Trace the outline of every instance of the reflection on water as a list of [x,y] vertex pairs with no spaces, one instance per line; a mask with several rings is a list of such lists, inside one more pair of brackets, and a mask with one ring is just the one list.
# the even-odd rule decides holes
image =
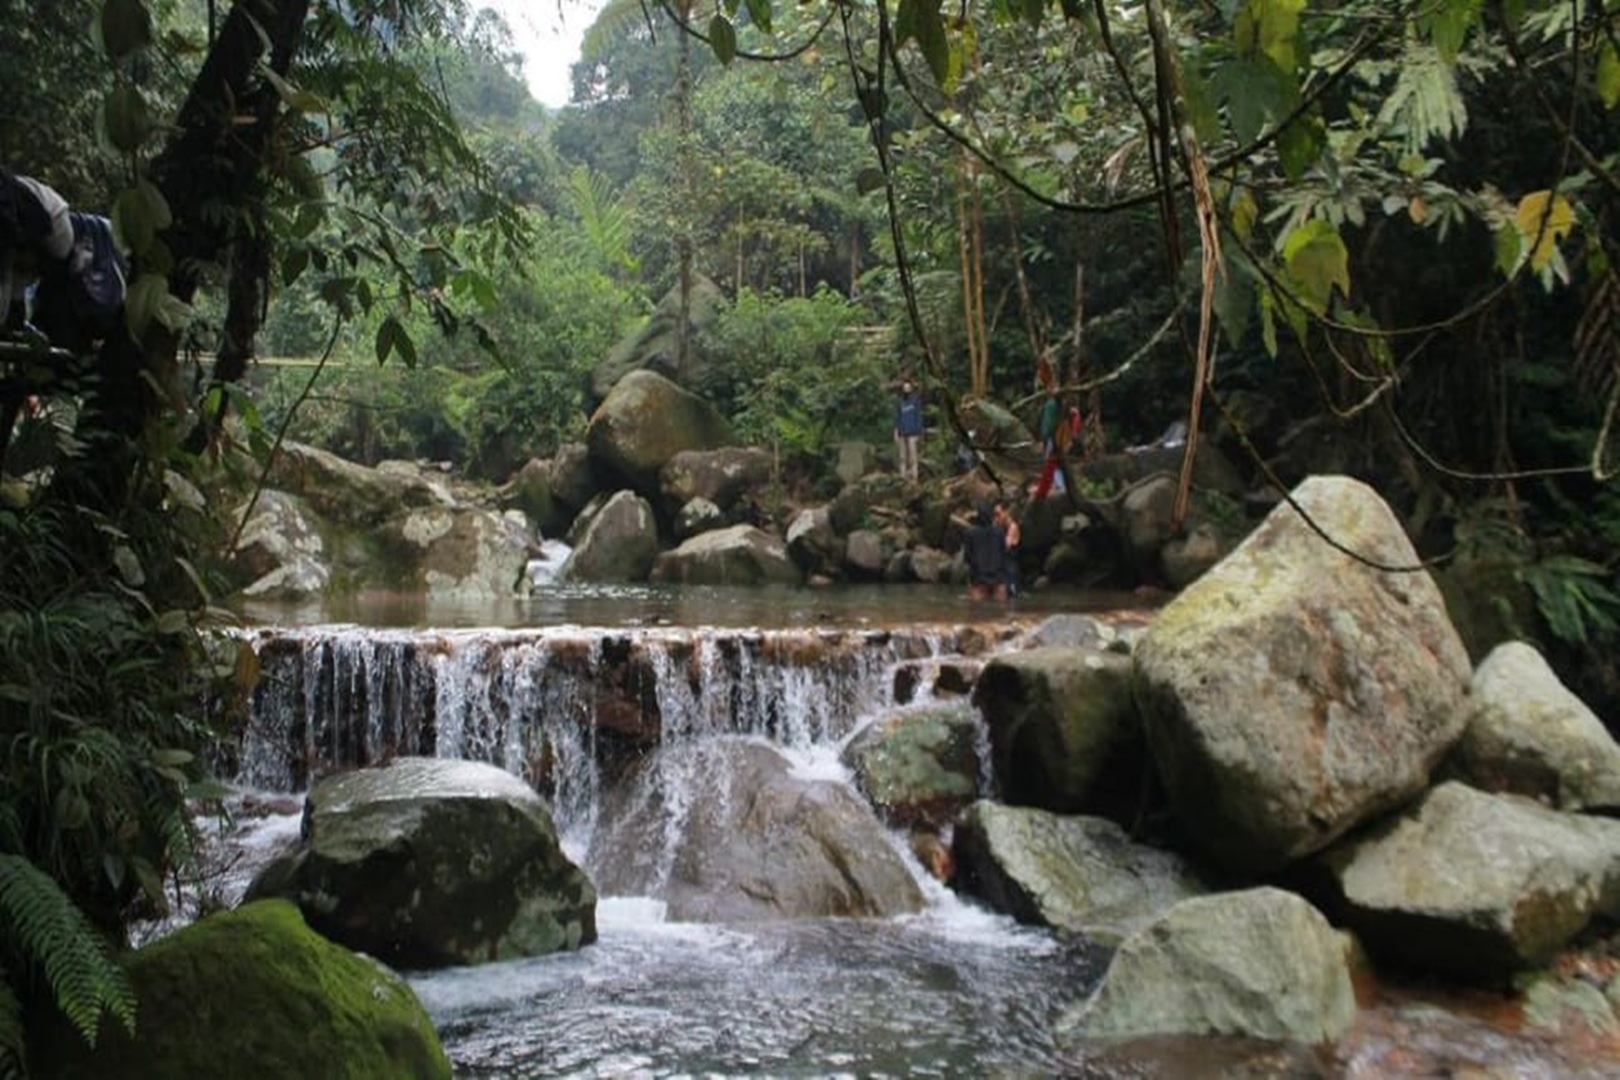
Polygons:
[[1100,953],[949,901],[919,917],[894,921],[840,919],[733,926],[664,923],[659,904],[639,899],[610,899],[598,906],[600,942],[577,952],[412,977],[460,1076],[498,1077],[709,1076],[919,1076],[1052,1075],[1060,1069],[1049,1035],[1054,1011],[1085,996],[1101,972]]
[[1028,593],[1008,602],[970,601],[964,589],[930,585],[809,587],[550,584],[526,598],[458,598],[372,591],[349,597],[331,597],[299,602],[246,601],[239,612],[247,622],[274,625],[310,625],[336,622],[378,627],[515,628],[567,625],[603,627],[657,626],[782,628],[824,626],[898,626],[928,623],[964,623],[1035,619],[1066,612],[1101,612],[1144,607],[1142,600],[1127,593],[1056,589]]

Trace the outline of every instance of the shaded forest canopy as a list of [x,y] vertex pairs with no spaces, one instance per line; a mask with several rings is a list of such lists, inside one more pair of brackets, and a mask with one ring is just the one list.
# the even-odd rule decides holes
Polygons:
[[[0,90],[8,104],[0,166],[49,182],[78,207],[109,213],[132,261],[125,327],[85,361],[74,424],[58,433],[52,482],[0,509],[0,721],[7,749],[0,817],[0,906],[30,915],[0,941],[0,1063],[23,1043],[14,1002],[48,992],[87,1036],[133,1009],[89,926],[115,936],[187,853],[183,807],[215,737],[172,672],[229,677],[235,660],[209,654],[197,634],[214,600],[203,554],[220,540],[190,494],[215,472],[289,434],[359,459],[434,458],[493,481],[581,434],[591,372],[661,299],[712,280],[725,297],[712,328],[678,346],[705,356],[701,389],[735,419],[739,434],[815,471],[841,439],[887,440],[890,384],[903,369],[920,373],[943,431],[963,402],[989,399],[1028,411],[1037,363],[1047,357],[1087,414],[1091,452],[1147,441],[1176,419],[1235,458],[1260,489],[1328,470],[1370,479],[1469,603],[1458,621],[1541,641],[1574,687],[1615,721],[1620,505],[1612,479],[1620,361],[1620,7],[1611,0],[1144,0],[995,0],[967,5],[610,0],[588,32],[569,107],[549,112],[528,98],[509,32],[495,15],[463,0],[1,0]],[[42,966],[41,942],[79,941],[69,968]],[[259,368],[265,356],[308,358],[313,369]],[[941,462],[956,439],[931,440]]]

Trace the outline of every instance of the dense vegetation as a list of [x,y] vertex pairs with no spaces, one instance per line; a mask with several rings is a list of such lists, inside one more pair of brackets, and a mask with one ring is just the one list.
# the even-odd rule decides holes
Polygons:
[[178,670],[210,675],[194,632],[212,600],[195,554],[210,543],[198,505],[239,442],[261,455],[283,430],[359,458],[428,457],[493,481],[581,433],[591,371],[658,301],[711,279],[727,299],[703,341],[705,387],[748,436],[813,463],[839,438],[887,438],[886,387],[903,367],[922,372],[940,421],[973,396],[1020,404],[1044,355],[1086,404],[1094,453],[1148,439],[1178,418],[1278,489],[1325,468],[1369,477],[1403,514],[1422,551],[1470,582],[1478,617],[1542,641],[1589,699],[1614,705],[1620,505],[1610,480],[1619,379],[1620,11],[1601,0],[1146,0],[998,0],[972,5],[611,0],[589,32],[570,107],[551,114],[527,98],[504,26],[462,0],[1,0],[0,86],[10,107],[0,161],[112,216],[134,259],[126,333],[104,343],[53,434],[58,468],[45,485],[8,485],[0,539],[0,1073],[21,1059],[26,1010],[54,1000],[89,1038],[104,1019],[139,1022],[104,948],[186,858],[185,808],[212,739]]

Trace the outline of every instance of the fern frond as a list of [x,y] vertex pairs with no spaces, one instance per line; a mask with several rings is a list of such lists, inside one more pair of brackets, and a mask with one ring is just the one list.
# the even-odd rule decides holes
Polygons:
[[4,968],[0,966],[0,1080],[25,1080],[26,1033],[22,1004],[13,991]]
[[110,1013],[133,1035],[136,1006],[135,994],[123,970],[112,960],[106,945],[71,900],[51,878],[22,856],[0,853],[0,928],[10,939],[8,943],[25,962],[37,965],[43,972],[59,1009],[92,1046],[97,1041],[103,1012]]
[[1408,47],[1397,70],[1396,82],[1380,111],[1379,121],[1403,133],[1408,154],[1419,154],[1434,138],[1449,139],[1461,136],[1467,124],[1467,109],[1459,89],[1454,66],[1446,62],[1434,46],[1412,43]]

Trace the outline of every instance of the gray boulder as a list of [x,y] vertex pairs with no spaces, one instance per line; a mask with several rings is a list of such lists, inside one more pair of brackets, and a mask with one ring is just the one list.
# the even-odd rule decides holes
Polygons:
[[[332,573],[325,559],[325,545],[319,528],[300,498],[267,488],[255,500],[232,557],[233,570],[248,583],[244,588],[244,595],[277,599],[319,595],[327,589]],[[250,511],[245,503],[242,512]]]
[[1546,963],[1596,916],[1620,917],[1620,821],[1561,813],[1518,797],[1486,794],[1453,781],[1434,788],[1416,808],[1326,853],[1321,860],[1344,904],[1344,919],[1361,937],[1371,953],[1390,962],[1467,977],[1493,978]]
[[[1280,506],[1232,554],[1168,604],[1134,645],[1135,685],[1152,755],[1184,834],[1216,865],[1241,873],[1264,874],[1320,850],[1357,825],[1406,802],[1426,787],[1430,771],[1461,733],[1469,662],[1434,583],[1426,573],[1375,569],[1331,547],[1287,504]],[[1298,486],[1293,497],[1327,535],[1364,558],[1390,567],[1410,567],[1418,559],[1386,504],[1364,483],[1341,477],[1314,477]]]
[[801,575],[789,556],[787,546],[778,538],[751,525],[736,525],[691,537],[672,550],[658,554],[648,579],[654,582],[712,585],[798,584]]
[[1024,923],[1049,927],[1068,936],[1082,936],[1113,947],[1177,902],[1209,891],[1190,865],[1174,854],[1132,843],[1119,825],[1101,818],[1057,815],[1045,811],[981,801],[974,803],[955,825],[953,844],[957,888]]
[[550,498],[562,505],[569,514],[578,514],[600,491],[600,483],[591,464],[589,451],[583,443],[567,443],[560,446],[551,461],[548,473]]
[[1620,747],[1594,713],[1564,686],[1536,648],[1520,641],[1497,645],[1474,673],[1467,708],[1467,727],[1447,763],[1447,771],[1475,787],[1489,791],[1515,793],[1543,799],[1563,810],[1620,812]]
[[847,577],[855,581],[876,581],[881,579],[887,559],[886,545],[883,536],[874,530],[858,529],[848,535],[845,546],[844,565]]
[[705,332],[715,321],[724,302],[724,294],[713,281],[701,275],[693,277],[688,307],[688,344],[683,363],[680,344],[681,298],[679,285],[671,289],[659,302],[655,310],[640,328],[617,343],[591,374],[588,387],[593,402],[600,402],[629,373],[642,369],[654,372],[688,387],[698,387],[710,367],[710,359],[701,347]]
[[683,450],[673,455],[663,466],[659,475],[659,487],[664,506],[674,510],[697,498],[706,499],[726,514],[746,494],[769,484],[772,474],[772,460],[768,451],[757,447],[722,447],[714,450]]
[[248,889],[249,898],[280,897],[296,903],[312,927],[327,938],[398,967],[421,968],[480,963],[578,948],[595,940],[596,891],[582,872],[561,852],[552,818],[541,798],[518,778],[486,763],[401,757],[386,766],[330,776],[314,784],[307,797],[300,845],[264,869]]
[[1073,1045],[1087,1039],[1114,1039],[1166,1034],[1233,1035],[1316,1044],[1335,1041],[1347,1031],[1357,1011],[1351,977],[1352,939],[1333,928],[1319,912],[1297,895],[1268,887],[1183,900],[1123,942],[1092,998],[1061,1016],[1056,1029],[1060,1044]]
[[401,584],[435,597],[480,597],[510,595],[524,572],[534,547],[525,530],[503,516],[478,507],[459,505],[410,509],[379,532],[392,555],[403,555]]
[[731,443],[730,427],[709,403],[667,379],[650,371],[633,371],[618,382],[592,416],[585,437],[595,475],[617,477],[640,494],[654,499],[659,495],[659,472],[681,451],[714,449]]
[[717,505],[705,498],[694,497],[683,505],[675,516],[674,531],[677,539],[684,540],[722,526],[725,520],[723,512]]
[[870,443],[862,441],[845,441],[837,444],[834,449],[834,475],[845,485],[854,483],[872,472],[877,464],[877,449]]
[[[635,779],[605,801],[587,863],[608,894],[662,897],[671,921],[750,921],[837,916],[887,917],[921,910],[922,893],[869,806],[842,784],[796,777],[787,759],[769,745],[741,739],[722,739],[697,744],[667,745],[647,760]],[[703,799],[670,798],[690,784],[701,785]]]
[[829,574],[835,571],[843,556],[844,542],[832,527],[830,512],[826,506],[813,506],[801,509],[790,522],[786,534],[786,542],[791,558],[807,574]]
[[413,468],[369,468],[315,447],[288,441],[282,443],[265,478],[267,487],[302,497],[314,511],[326,518],[361,526],[380,524],[410,508],[453,506],[457,502],[444,483],[428,479]]
[[1095,650],[1047,647],[996,656],[983,668],[972,697],[988,727],[993,774],[999,798],[1006,803],[1040,808],[1061,813],[1096,813],[1122,820],[1135,812],[1146,759],[1142,733],[1131,692],[1131,664],[1128,656]]
[[890,712],[873,720],[852,737],[841,757],[855,777],[857,787],[885,820],[894,825],[944,827],[978,795],[981,764],[978,749],[978,723],[973,709],[965,701]]
[[630,491],[620,491],[609,497],[599,510],[589,517],[572,551],[558,572],[558,579],[564,581],[621,582],[646,580],[659,551],[657,528],[652,509],[646,500]]

